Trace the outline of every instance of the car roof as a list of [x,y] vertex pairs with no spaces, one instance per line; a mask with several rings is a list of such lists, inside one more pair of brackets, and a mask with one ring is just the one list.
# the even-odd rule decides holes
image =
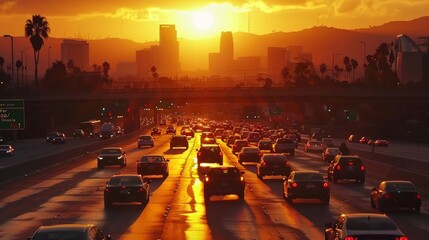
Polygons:
[[101,150],[122,150],[122,148],[120,147],[106,147]]
[[298,174],[301,173],[311,173],[315,174],[313,173],[318,174],[322,174],[318,171],[308,170],[297,170],[292,172],[296,174],[297,172]]
[[119,173],[121,174],[116,174],[112,176],[112,178],[115,177],[143,177],[139,174],[123,173]]
[[84,232],[89,228],[95,225],[91,224],[57,224],[59,225],[44,226],[40,226],[38,230],[38,232],[42,232],[61,231],[80,231]]
[[165,157],[161,154],[146,154],[141,157]]
[[204,147],[219,147],[219,145],[217,144],[203,144],[202,143],[201,148]]
[[364,217],[377,218],[389,218],[386,214],[376,213],[348,213],[346,214],[342,214],[340,215],[349,218],[360,218]]
[[231,168],[238,169],[238,167],[234,165],[212,165],[214,166],[210,166],[210,168],[222,168],[220,169],[224,168],[222,169],[227,168]]

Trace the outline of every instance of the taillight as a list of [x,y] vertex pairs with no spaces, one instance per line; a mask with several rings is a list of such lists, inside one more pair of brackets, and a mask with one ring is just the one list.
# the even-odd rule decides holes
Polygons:
[[240,181],[244,182],[242,181],[244,181],[244,177],[242,175],[240,178]]
[[205,182],[209,182],[209,177],[207,175],[205,178]]
[[165,163],[161,163],[161,167],[165,167],[167,165]]
[[287,161],[285,161],[285,165],[289,165],[289,162]]
[[398,238],[395,239],[400,240],[408,240],[408,237],[404,236],[402,236]]
[[203,152],[198,152],[198,157],[201,157],[202,153]]
[[138,163],[137,166],[139,169],[141,167],[141,163]]
[[223,154],[220,150],[219,155],[222,156],[223,156]]
[[298,186],[299,185],[295,182],[293,182],[292,185],[293,188],[297,188]]
[[360,169],[363,171],[365,170],[365,167],[362,165]]
[[266,162],[263,161],[261,164],[261,166],[266,166]]
[[346,240],[356,240],[359,238],[355,238],[352,236],[347,236],[343,239]]
[[105,192],[110,192],[110,190],[111,189],[107,188],[106,187]]
[[421,195],[420,194],[416,194],[416,199],[421,199]]
[[324,188],[328,188],[329,186],[330,185],[326,182],[324,182],[323,185]]
[[121,189],[126,189],[126,186],[121,186]]
[[355,163],[351,161],[349,162],[348,163],[349,166],[353,166],[354,164]]
[[143,190],[143,188],[141,186],[138,190],[138,192],[142,192]]
[[391,197],[389,193],[387,193],[383,195],[383,198],[388,199]]
[[341,170],[341,166],[339,165],[337,165],[336,169],[339,170]]

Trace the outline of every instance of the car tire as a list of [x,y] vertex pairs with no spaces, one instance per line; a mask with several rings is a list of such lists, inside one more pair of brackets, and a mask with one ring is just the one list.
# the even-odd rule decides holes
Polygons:
[[421,208],[420,204],[419,206],[414,207],[414,212],[416,213],[420,213]]
[[263,180],[263,175],[261,174],[257,174],[257,177],[261,180]]
[[104,206],[107,210],[107,208],[111,208],[112,204],[112,202],[107,200],[104,200]]
[[241,192],[240,192],[237,194],[240,201],[244,201],[244,190]]
[[101,164],[97,164],[97,168],[100,169],[101,169],[105,166]]
[[321,201],[324,203],[322,204],[329,205],[330,199],[330,197],[328,196],[327,197],[323,197],[322,196]]
[[293,205],[293,198],[289,196],[287,198],[287,202],[292,205]]
[[240,160],[238,161],[240,165],[243,165],[243,162]]
[[206,192],[204,192],[204,197],[205,203],[209,203],[210,201],[210,194]]
[[385,212],[385,208],[384,207],[380,202],[379,200],[377,206],[377,207],[379,211],[384,212]]
[[376,208],[376,205],[373,200],[371,196],[370,203],[371,208]]
[[331,176],[333,183],[337,183],[338,182],[338,178],[334,175]]
[[163,179],[165,179],[170,175],[168,173],[164,173],[163,175]]

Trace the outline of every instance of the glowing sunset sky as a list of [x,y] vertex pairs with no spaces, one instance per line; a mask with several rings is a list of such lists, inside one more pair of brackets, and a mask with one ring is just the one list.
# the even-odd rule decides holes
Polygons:
[[78,37],[87,39],[114,38],[122,38],[140,42],[158,40],[158,34],[159,24],[175,24],[179,38],[198,39],[218,36],[220,31],[249,32],[256,34],[264,34],[276,31],[290,32],[312,27],[318,24],[333,27],[347,29],[365,28],[371,26],[379,25],[391,21],[411,20],[428,14],[429,0],[276,0],[237,0],[229,1],[207,0],[198,1],[158,0],[154,1],[142,0],[48,0],[0,0],[0,35],[9,34],[15,36],[23,36],[25,21],[35,14],[39,14],[46,17],[51,27],[50,37]]

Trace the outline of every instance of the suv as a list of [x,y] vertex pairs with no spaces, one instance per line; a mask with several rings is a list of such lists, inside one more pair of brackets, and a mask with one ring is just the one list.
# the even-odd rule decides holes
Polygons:
[[98,155],[97,160],[97,166],[99,169],[104,167],[106,165],[120,165],[121,167],[125,167],[127,163],[127,160],[126,153],[122,148],[118,147],[109,147],[101,150]]
[[210,197],[214,195],[222,195],[235,194],[238,196],[239,200],[243,201],[244,199],[245,182],[243,177],[244,171],[240,171],[236,166],[229,165],[227,166],[218,166],[210,167],[207,173],[204,178],[204,198],[206,203],[210,202]]
[[198,170],[200,170],[200,167],[201,163],[216,163],[220,165],[223,165],[223,153],[221,150],[220,146],[217,144],[204,144],[199,148],[201,149],[197,149],[198,152],[197,156],[197,160]]
[[174,136],[171,138],[170,145],[170,149],[172,149],[176,147],[185,147],[183,148],[188,149],[188,143],[187,136],[183,135],[177,135],[179,136]]
[[327,174],[328,179],[334,181],[332,182],[337,183],[338,179],[354,179],[362,184],[365,182],[365,168],[360,158],[356,155],[337,155],[331,163],[329,164]]
[[273,145],[273,149],[275,153],[290,153],[291,157],[295,155],[295,144],[293,140],[292,139],[284,138],[278,138],[274,144]]
[[290,175],[291,171],[291,167],[289,164],[288,158],[283,154],[274,154],[271,153],[262,155],[260,160],[257,164],[257,177],[262,180],[264,176],[277,176],[279,175],[288,177]]

